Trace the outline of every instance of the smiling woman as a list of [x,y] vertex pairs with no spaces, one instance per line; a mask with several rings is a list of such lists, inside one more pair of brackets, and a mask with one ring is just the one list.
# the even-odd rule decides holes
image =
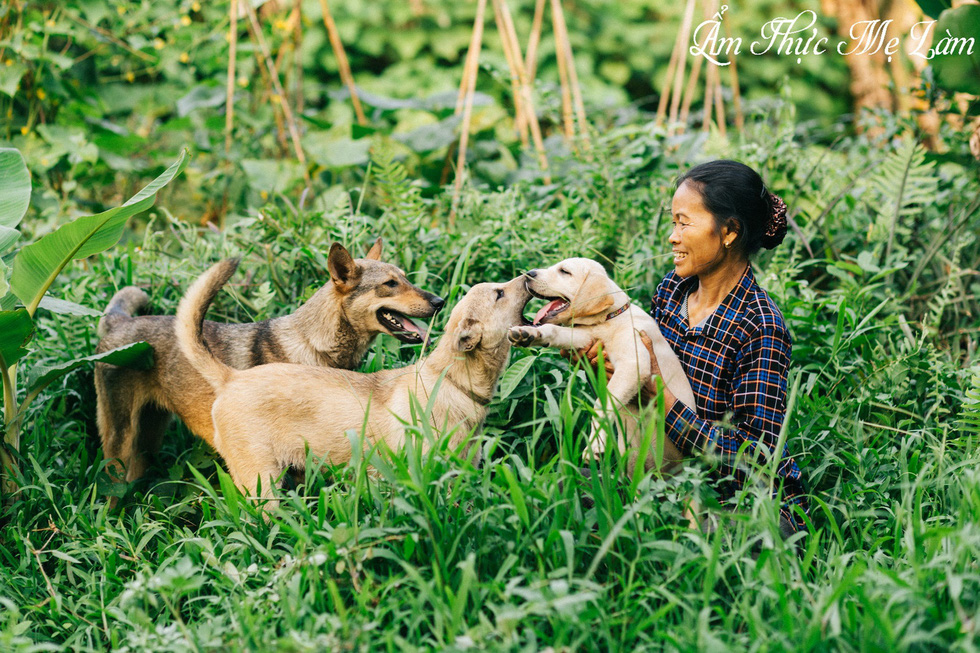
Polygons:
[[[786,232],[786,207],[780,198],[768,191],[757,172],[736,161],[720,160],[696,166],[679,179],[671,206],[673,226],[669,239],[674,255],[675,270],[667,275],[657,289],[651,313],[682,363],[696,397],[696,406],[685,406],[666,389],[666,435],[687,455],[708,451],[720,456],[722,473],[734,480],[722,483],[722,492],[731,496],[749,480],[748,461],[771,466],[777,457],[774,496],[781,501],[781,530],[787,536],[803,529],[802,515],[808,511],[800,469],[785,447],[778,452],[779,433],[786,415],[787,378],[792,342],[779,308],[756,282],[748,260],[762,247],[772,248],[781,243]],[[725,418],[731,426],[720,425]]]

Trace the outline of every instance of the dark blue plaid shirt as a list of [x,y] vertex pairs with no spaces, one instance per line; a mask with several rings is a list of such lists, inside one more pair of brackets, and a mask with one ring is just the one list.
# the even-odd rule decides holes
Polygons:
[[[791,339],[779,309],[755,280],[750,265],[745,273],[715,312],[695,327],[689,327],[686,315],[686,296],[697,287],[697,277],[681,278],[671,271],[658,286],[651,313],[658,323],[663,334],[678,356],[691,384],[697,403],[697,407],[688,407],[677,400],[666,414],[666,434],[686,454],[711,451],[720,456],[724,472],[731,473],[738,487],[744,484],[747,474],[742,465],[735,465],[736,453],[747,442],[746,457],[765,463],[775,448],[786,411],[787,378],[791,349]],[[790,508],[793,503],[808,511],[799,467],[785,448],[776,474],[782,479],[782,514],[797,531],[804,526]],[[722,427],[717,423],[727,416],[732,427]]]

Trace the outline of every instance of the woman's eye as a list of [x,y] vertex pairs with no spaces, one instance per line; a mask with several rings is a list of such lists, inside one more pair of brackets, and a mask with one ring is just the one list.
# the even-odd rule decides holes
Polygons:
[[499,300],[504,297],[504,290],[502,289],[497,289],[496,294],[497,292],[496,300]]
[[390,288],[394,288],[398,286],[399,284],[397,280],[392,280],[385,281],[384,285]]

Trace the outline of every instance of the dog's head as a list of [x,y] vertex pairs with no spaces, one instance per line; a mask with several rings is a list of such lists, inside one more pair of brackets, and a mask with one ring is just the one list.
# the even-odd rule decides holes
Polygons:
[[505,283],[481,283],[473,286],[452,310],[443,338],[449,338],[455,350],[461,352],[495,351],[510,346],[507,334],[511,327],[529,323],[523,315],[524,309],[531,297],[522,276]]
[[548,268],[530,270],[523,276],[529,290],[534,296],[549,302],[534,315],[533,324],[566,324],[574,322],[585,323],[594,322],[616,308],[617,297],[622,291],[608,276],[602,265],[595,261],[583,258],[568,258]]
[[403,342],[414,344],[423,342],[425,338],[425,327],[416,323],[412,318],[430,318],[445,304],[443,299],[412,284],[407,278],[405,272],[396,266],[381,261],[382,243],[380,237],[364,258],[354,259],[346,248],[338,242],[333,244],[328,255],[328,267],[334,287],[339,294],[348,320],[355,329],[362,330],[372,336],[378,333],[388,333]]

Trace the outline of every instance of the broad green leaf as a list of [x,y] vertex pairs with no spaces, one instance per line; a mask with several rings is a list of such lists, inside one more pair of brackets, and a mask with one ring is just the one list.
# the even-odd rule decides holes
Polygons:
[[538,356],[530,355],[522,358],[513,364],[506,370],[502,376],[500,384],[500,396],[499,401],[503,401],[510,396],[530,369],[537,357]]
[[951,0],[915,0],[925,15],[934,18],[939,17],[944,10],[951,7]]
[[336,168],[364,164],[368,162],[371,140],[366,138],[357,140],[346,138],[337,138],[332,134],[328,132],[310,131],[303,139],[303,144],[310,157],[319,165],[329,168]]
[[0,363],[7,367],[12,365],[25,355],[27,351],[24,347],[34,333],[34,324],[26,309],[0,312]]
[[27,66],[20,62],[13,62],[10,66],[0,65],[0,92],[12,97],[16,94],[18,87],[23,76],[27,71]]
[[930,62],[936,74],[937,85],[948,92],[962,92],[980,96],[980,46],[976,43],[980,37],[980,5],[962,5],[956,8],[944,11],[938,20],[933,37],[932,51],[938,53]]
[[[22,155],[16,148],[0,148],[0,227],[14,228],[20,222],[26,212],[30,202],[31,192],[31,179]],[[4,234],[0,233],[0,252],[5,248],[1,244],[5,238]]]
[[32,376],[28,384],[28,394],[37,393],[50,383],[60,377],[91,362],[100,362],[139,369],[149,369],[153,363],[153,347],[146,342],[136,342],[105,352],[63,362],[53,366],[43,367],[38,368]]
[[23,248],[15,258],[10,284],[14,293],[33,315],[41,299],[55,279],[70,261],[87,257],[107,249],[118,241],[128,218],[153,206],[156,193],[173,179],[186,166],[187,154],[185,150],[173,165],[122,206],[96,215],[84,216],[59,228],[36,242]]
[[303,178],[303,168],[298,162],[286,160],[258,159],[246,159],[241,161],[242,168],[251,188],[268,193],[283,192],[288,190]]
[[5,251],[19,239],[20,235],[19,231],[10,227],[0,226],[0,255]]
[[73,302],[46,296],[41,299],[39,307],[54,313],[67,315],[99,317],[103,314],[99,311]]

